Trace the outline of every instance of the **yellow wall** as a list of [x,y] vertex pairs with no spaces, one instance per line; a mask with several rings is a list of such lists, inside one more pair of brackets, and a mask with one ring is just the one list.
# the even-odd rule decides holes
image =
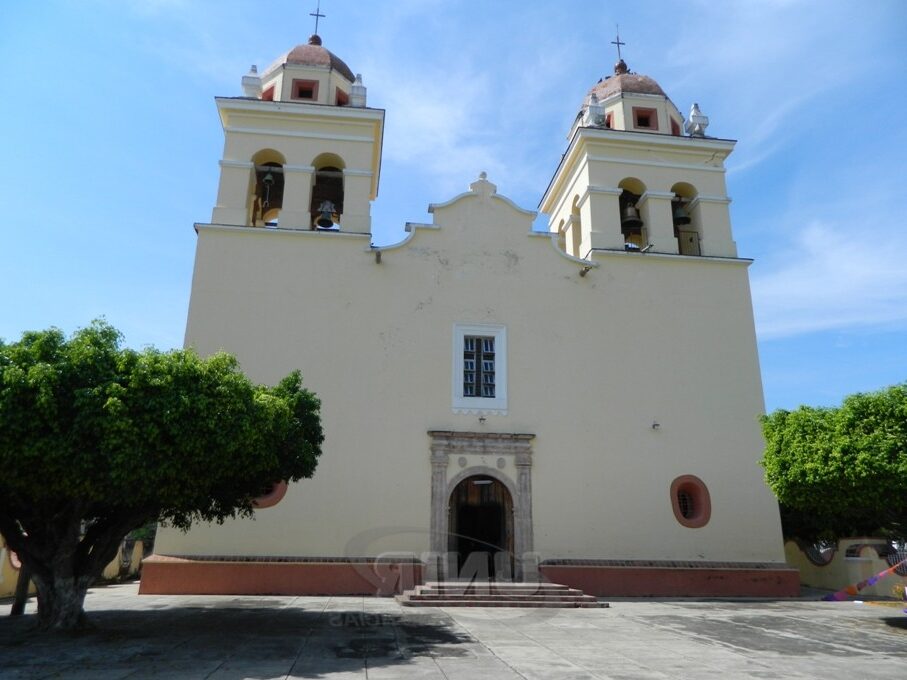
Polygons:
[[[550,236],[529,234],[534,215],[493,193],[493,184],[480,181],[467,193],[433,209],[436,228],[417,228],[408,243],[383,252],[380,265],[369,249],[369,236],[200,226],[186,341],[204,355],[223,349],[235,353],[251,379],[272,384],[297,367],[323,402],[324,452],[314,478],[292,485],[279,505],[257,511],[255,519],[196,526],[186,534],[164,528],[157,535],[156,552],[163,554],[343,556],[377,555],[386,550],[428,551],[431,477],[428,430],[533,433],[532,508],[536,550],[544,557],[782,562],[783,554],[777,505],[763,481],[758,463],[763,445],[757,419],[763,408],[746,262],[617,252],[594,256],[598,267],[580,277],[580,267],[552,246]],[[451,402],[453,324],[504,324],[508,335],[509,412],[479,416],[454,412]],[[671,480],[686,473],[701,477],[711,492],[712,520],[700,530],[683,527],[674,518],[669,491]],[[448,480],[460,471],[453,455]]]
[[[9,559],[9,550],[1,536],[2,546],[0,550],[0,598],[14,596],[19,571],[13,568]],[[133,575],[139,572],[142,557],[143,545],[142,541],[136,541],[133,548],[132,559],[128,575]],[[122,554],[123,544],[117,556],[104,570],[102,574],[102,579],[113,579],[119,577],[119,570]],[[31,583],[29,592],[33,594],[36,590]]]
[[[787,563],[800,571],[801,584],[836,591],[869,578],[881,572],[890,566],[885,559],[879,557],[877,551],[868,546],[888,543],[885,539],[859,537],[840,540],[832,561],[828,565],[819,566],[812,563],[794,541],[785,542],[785,554]],[[880,580],[877,584],[864,588],[855,599],[875,597],[892,597],[896,595],[895,590],[896,586],[907,587],[907,577],[892,574]],[[863,545],[858,557],[846,557],[846,551],[850,546]]]

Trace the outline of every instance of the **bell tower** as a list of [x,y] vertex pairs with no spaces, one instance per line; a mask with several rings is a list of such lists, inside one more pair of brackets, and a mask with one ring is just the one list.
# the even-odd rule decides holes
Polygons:
[[384,119],[384,111],[366,107],[366,89],[359,74],[354,75],[346,63],[324,47],[317,33],[305,43],[286,52],[260,74],[255,65],[242,79],[243,96],[215,98],[225,136],[225,142],[216,204],[211,223],[222,225],[301,230],[316,230],[367,233],[371,231],[370,206],[378,192]]
[[654,79],[632,72],[620,57],[612,74],[599,80],[589,91],[568,135],[569,145],[540,204],[540,211],[550,215],[549,231],[558,234],[564,251],[583,260],[598,252],[616,251],[734,258],[738,255],[731,233],[724,162],[733,149],[735,141],[706,137],[707,118],[701,114],[696,103],[686,123],[679,111]]

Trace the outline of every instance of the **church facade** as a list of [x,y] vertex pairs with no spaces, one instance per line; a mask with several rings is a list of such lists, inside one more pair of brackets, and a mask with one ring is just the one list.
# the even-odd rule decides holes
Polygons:
[[759,423],[763,403],[747,269],[751,261],[738,256],[731,232],[724,164],[735,142],[705,136],[706,118],[695,109],[687,121],[653,79],[630,72],[623,62],[590,90],[571,129],[566,152],[538,206],[549,218],[549,233],[531,231],[536,213],[513,204],[482,172],[464,193],[430,207],[431,224],[408,224],[404,241],[380,248],[371,245],[370,204],[378,196],[384,111],[368,107],[363,82],[314,35],[264,70],[243,77],[244,96],[216,99],[226,139],[218,197],[210,224],[196,224],[198,241],[185,343],[202,353],[232,352],[253,381],[274,382],[298,367],[307,386],[321,397],[325,444],[314,479],[275,486],[250,519],[159,531],[154,554],[143,564],[142,593],[212,593],[389,594],[430,579],[554,580],[599,595],[795,595],[798,573],[785,566],[777,504],[762,479]]

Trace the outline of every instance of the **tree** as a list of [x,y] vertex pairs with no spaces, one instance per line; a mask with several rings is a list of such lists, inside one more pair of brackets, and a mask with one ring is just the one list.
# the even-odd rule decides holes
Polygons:
[[31,573],[37,589],[39,629],[69,629],[83,625],[85,592],[115,555],[125,534],[151,521],[162,521],[186,530],[193,521],[217,521],[253,514],[253,499],[268,492],[277,480],[295,481],[313,475],[323,438],[317,397],[303,388],[299,372],[292,373],[274,387],[254,385],[240,372],[236,359],[222,352],[204,360],[190,350],[167,351],[121,349],[121,334],[105,322],[98,321],[66,338],[59,329],[25,333],[20,341],[0,346],[0,531]]
[[850,395],[839,408],[813,408],[802,406],[794,411],[779,410],[762,418],[762,426],[767,445],[763,461],[767,482],[779,500],[785,536],[810,541],[862,534],[879,535],[902,540],[907,539],[907,386],[907,382],[878,392]]

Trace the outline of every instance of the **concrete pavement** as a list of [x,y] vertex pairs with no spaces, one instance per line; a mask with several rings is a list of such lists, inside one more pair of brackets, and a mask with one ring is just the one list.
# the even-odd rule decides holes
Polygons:
[[858,677],[862,680],[907,677],[907,616],[899,606],[808,601],[611,600],[611,609],[559,609],[555,610],[402,608],[390,598],[332,597],[138,596],[136,583],[92,589],[85,604],[96,629],[76,635],[33,636],[26,632],[34,617],[9,619],[8,604],[0,607],[0,679],[79,678],[103,680],[152,678],[237,680],[278,678],[381,679],[586,679],[833,678]]

